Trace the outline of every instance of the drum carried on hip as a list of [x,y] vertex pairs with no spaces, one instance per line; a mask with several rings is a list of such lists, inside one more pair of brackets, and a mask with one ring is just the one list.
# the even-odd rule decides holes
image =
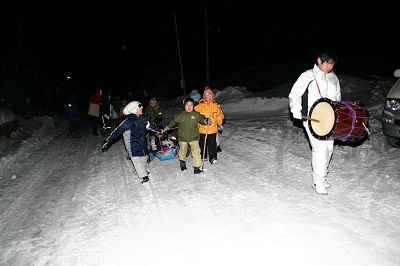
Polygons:
[[310,110],[309,117],[311,117],[308,122],[309,129],[315,138],[322,140],[332,140],[355,141],[362,139],[368,131],[367,125],[369,117],[368,109],[360,102],[342,101],[333,101],[327,98],[321,98],[313,104]]

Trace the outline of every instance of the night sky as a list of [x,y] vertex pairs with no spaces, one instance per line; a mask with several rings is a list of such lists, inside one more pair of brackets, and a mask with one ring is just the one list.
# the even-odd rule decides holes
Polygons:
[[[319,2],[283,1],[273,4],[266,2],[251,5],[249,1],[236,2],[222,1],[197,2],[188,4],[177,4],[171,0],[161,3],[99,4],[88,7],[83,4],[63,4],[29,7],[10,7],[1,18],[2,39],[0,49],[3,65],[8,56],[15,51],[15,35],[18,31],[23,34],[22,55],[33,60],[36,68],[45,75],[57,79],[68,76],[96,86],[100,85],[111,86],[134,87],[136,80],[140,78],[144,69],[168,66],[180,66],[176,30],[178,34],[183,74],[193,76],[206,80],[206,35],[208,38],[209,65],[210,83],[251,66],[309,61],[314,59],[315,50],[319,47],[328,44],[334,45],[339,53],[339,63],[341,57],[362,57],[376,55],[398,60],[397,45],[392,41],[396,38],[394,7],[363,4],[346,4],[335,2],[323,3]],[[206,14],[207,10],[208,36],[205,32],[206,24]]]

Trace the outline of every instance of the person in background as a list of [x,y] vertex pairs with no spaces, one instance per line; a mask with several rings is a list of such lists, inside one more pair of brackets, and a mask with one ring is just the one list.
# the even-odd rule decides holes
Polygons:
[[123,110],[123,112],[126,117],[120,125],[115,129],[111,133],[104,141],[102,147],[103,152],[107,151],[112,145],[115,140],[122,134],[129,155],[137,174],[142,181],[142,183],[149,181],[148,175],[147,164],[149,152],[146,135],[148,129],[158,133],[162,133],[160,129],[150,123],[142,113],[143,109],[142,104],[137,101],[131,101]]
[[71,137],[80,138],[81,136],[79,133],[79,126],[80,128],[79,119],[79,118],[78,97],[74,94],[72,93],[69,98],[68,109],[68,116],[70,123],[70,130],[68,134]]
[[91,119],[92,129],[92,135],[97,136],[99,135],[97,131],[100,125],[101,121],[100,114],[101,94],[102,91],[100,89],[96,89],[95,93],[91,96],[88,113]]
[[107,89],[103,89],[105,90],[102,90],[102,94],[100,108],[100,116],[102,120],[102,125],[101,132],[103,137],[107,137],[110,133],[112,128],[111,117],[111,108],[110,93]]
[[201,98],[201,96],[199,92],[197,91],[199,90],[192,90],[190,96],[194,101],[194,106],[197,106],[198,105]]
[[218,126],[222,125],[222,111],[219,105],[215,102],[214,98],[214,94],[210,88],[206,85],[203,95],[203,99],[200,100],[198,105],[195,108],[195,110],[203,115],[207,118],[210,118],[213,122],[209,125],[199,125],[200,138],[199,145],[200,143],[202,157],[205,161],[208,155],[211,165],[217,163],[217,151],[216,149],[217,145],[216,141],[216,137],[218,130]]
[[205,117],[205,116],[194,110],[194,100],[190,97],[183,100],[184,110],[173,117],[169,124],[165,127],[164,132],[165,132],[177,126],[179,127],[178,135],[179,145],[179,151],[178,155],[180,164],[181,171],[187,171],[186,162],[187,152],[188,146],[190,146],[193,158],[192,161],[192,165],[194,169],[194,174],[200,174],[204,172],[200,169],[201,165],[201,153],[199,144],[200,136],[198,128],[199,124],[211,124],[211,119]]
[[[150,98],[148,106],[145,110],[144,114],[150,123],[154,124],[159,128],[163,129],[163,127],[161,123],[163,119],[163,114],[160,106],[155,98]],[[161,150],[161,141],[159,135],[154,133],[155,132],[150,131],[148,134],[148,139],[150,146],[151,149],[154,155],[158,152],[157,151]]]
[[312,150],[311,162],[312,170],[311,174],[312,178],[312,186],[318,194],[328,195],[327,188],[332,187],[327,181],[328,168],[333,152],[334,140],[321,140],[313,136],[308,126],[308,121],[303,117],[308,117],[311,108],[316,101],[322,98],[328,98],[333,101],[341,101],[341,90],[339,80],[333,70],[337,60],[337,55],[334,49],[326,48],[320,50],[316,56],[316,61],[313,68],[302,73],[294,84],[289,94],[289,104],[291,113],[295,119],[303,120],[303,125],[307,134]]

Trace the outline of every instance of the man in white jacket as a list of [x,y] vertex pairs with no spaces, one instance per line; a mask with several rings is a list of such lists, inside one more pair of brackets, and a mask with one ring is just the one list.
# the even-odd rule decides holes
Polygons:
[[[323,98],[327,98],[333,101],[341,101],[341,93],[339,80],[335,73],[332,71],[334,66],[337,61],[337,55],[334,50],[328,49],[322,49],[317,55],[314,67],[302,73],[294,84],[289,95],[289,102],[290,110],[294,119],[303,119],[303,125],[307,133],[312,149],[312,158],[311,162],[312,168],[312,186],[318,194],[328,194],[327,189],[331,187],[327,180],[328,167],[333,153],[334,139],[321,139],[313,135],[309,128],[308,121],[310,109],[316,101]],[[304,99],[302,103],[302,96]]]

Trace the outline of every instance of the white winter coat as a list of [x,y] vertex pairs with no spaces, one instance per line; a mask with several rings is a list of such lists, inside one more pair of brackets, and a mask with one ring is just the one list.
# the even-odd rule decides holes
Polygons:
[[339,80],[335,73],[332,71],[326,74],[321,71],[315,63],[313,68],[306,71],[302,73],[294,84],[289,95],[289,102],[290,110],[293,114],[300,113],[302,108],[302,96],[306,89],[308,84],[310,83],[308,90],[308,114],[312,106],[318,99],[323,98],[328,98],[334,101],[341,101],[341,94]]
[[[320,70],[316,64],[315,64],[313,68],[302,73],[293,86],[289,96],[290,111],[292,112],[294,117],[300,117],[302,108],[302,96],[308,85],[308,116],[310,116],[310,110],[315,102],[321,98],[328,98],[333,101],[341,101],[341,94],[339,80],[335,74],[331,71],[330,73],[326,74]],[[302,122],[303,123],[312,147],[312,173],[311,173],[314,184],[318,182],[322,182],[327,179],[328,166],[333,152],[334,140],[319,140],[312,135],[308,126],[308,120]]]

